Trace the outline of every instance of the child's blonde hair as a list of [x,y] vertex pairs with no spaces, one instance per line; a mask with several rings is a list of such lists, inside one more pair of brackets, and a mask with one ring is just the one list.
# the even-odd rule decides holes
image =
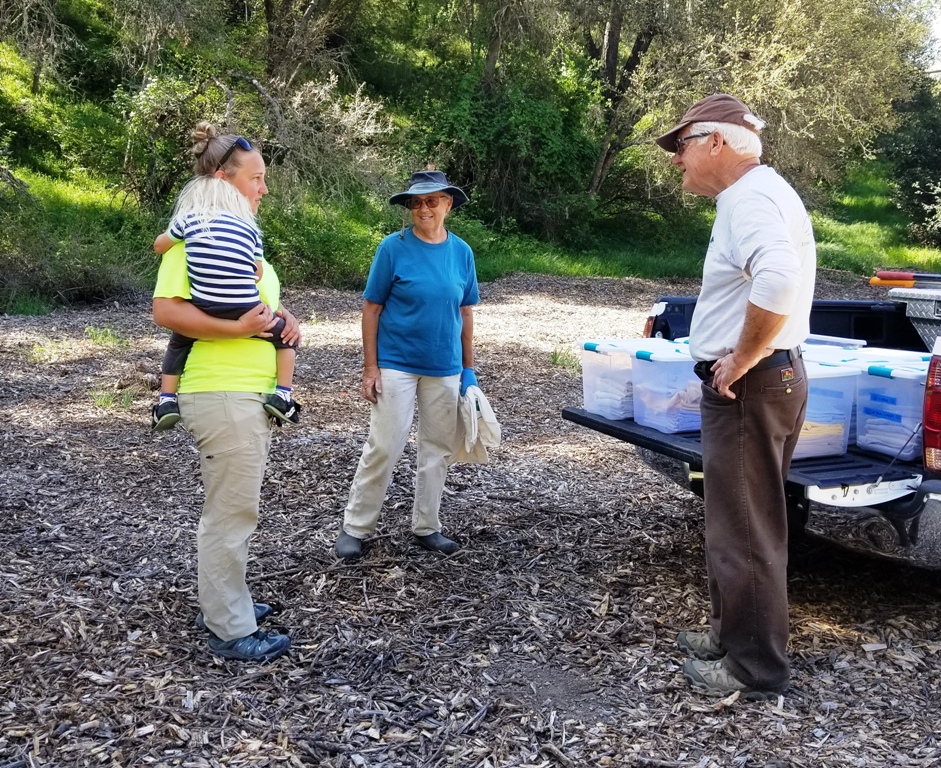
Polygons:
[[242,166],[242,155],[248,151],[238,146],[221,167],[219,162],[240,138],[232,134],[220,135],[217,127],[211,122],[201,121],[191,133],[192,144],[191,151],[194,156],[194,178],[185,185],[174,206],[173,216],[195,213],[203,218],[222,212],[228,212],[254,224],[255,218],[249,202],[234,185],[214,174],[221,168],[229,177]]
[[255,223],[255,217],[248,200],[235,186],[224,179],[213,176],[196,176],[186,184],[178,197],[173,210],[173,217],[189,214],[196,214],[202,217],[208,217],[223,212],[231,213],[248,222]]

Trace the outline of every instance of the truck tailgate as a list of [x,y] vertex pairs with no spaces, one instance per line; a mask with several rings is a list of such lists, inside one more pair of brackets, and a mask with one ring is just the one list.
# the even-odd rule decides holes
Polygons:
[[[820,488],[838,488],[872,483],[881,478],[885,482],[901,481],[921,474],[921,467],[910,462],[896,462],[892,466],[889,458],[861,452],[852,446],[847,453],[841,456],[803,458],[793,461],[787,481],[802,486],[816,486]],[[699,432],[668,434],[638,424],[632,420],[610,420],[579,408],[563,408],[562,415],[564,419],[621,440],[689,464],[692,469],[699,471],[702,467],[702,448]]]

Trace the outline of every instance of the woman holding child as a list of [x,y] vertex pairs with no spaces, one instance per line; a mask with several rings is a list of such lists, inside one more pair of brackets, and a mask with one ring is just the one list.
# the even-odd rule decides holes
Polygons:
[[[193,302],[185,246],[166,242],[153,299],[154,322],[193,340],[179,380],[178,409],[187,430],[194,436],[199,452],[205,496],[197,537],[199,609],[197,624],[209,630],[208,646],[217,656],[252,661],[267,661],[284,654],[290,646],[289,636],[259,630],[257,623],[272,611],[267,605],[253,603],[246,581],[248,542],[257,525],[261,487],[270,444],[270,419],[278,417],[270,407],[278,383],[280,347],[297,348],[301,339],[298,321],[279,304],[280,285],[274,269],[263,260],[260,236],[250,258],[259,261],[257,288],[261,301],[244,308],[237,319],[215,316]],[[240,196],[239,205],[251,215],[242,230],[251,230],[262,197],[266,194],[265,164],[260,152],[242,137],[219,133],[213,124],[202,122],[192,132],[196,181],[223,184],[220,200],[232,191]],[[168,240],[190,242],[186,232],[171,225]],[[275,327],[282,344],[278,347],[268,341]],[[218,211],[204,210],[197,213],[209,222]]]

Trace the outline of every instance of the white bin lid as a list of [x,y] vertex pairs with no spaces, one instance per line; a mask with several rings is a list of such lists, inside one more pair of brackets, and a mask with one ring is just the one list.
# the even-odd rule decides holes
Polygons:
[[808,335],[807,339],[801,344],[802,349],[812,345],[836,347],[852,350],[867,346],[867,341],[863,340],[858,340],[850,338],[830,336],[822,334],[812,334]]
[[918,367],[930,360],[930,354],[905,350],[874,348],[857,349],[853,350],[819,345],[808,345],[802,347],[805,361],[848,366],[864,369],[872,365],[884,364],[889,367]]
[[925,382],[927,377],[928,363],[922,365],[898,366],[892,367],[875,364],[869,366],[862,371],[870,376],[892,379],[902,379]]
[[861,374],[861,370],[855,367],[836,365],[825,363],[805,361],[805,368],[809,379],[814,380],[826,378],[855,377]]
[[694,361],[685,345],[672,345],[671,348],[648,347],[645,349],[638,349],[632,353],[636,359],[656,362],[677,363],[683,363],[690,366]]
[[670,340],[653,338],[638,338],[634,339],[587,340],[580,343],[583,349],[601,354],[610,354],[621,353],[632,354],[640,349],[659,350],[670,350],[679,346]]

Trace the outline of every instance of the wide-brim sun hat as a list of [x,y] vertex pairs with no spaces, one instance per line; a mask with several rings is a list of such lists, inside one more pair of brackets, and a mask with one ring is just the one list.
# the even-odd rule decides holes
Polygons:
[[444,192],[452,197],[452,210],[456,209],[469,201],[468,195],[461,189],[450,184],[443,172],[435,170],[417,171],[412,174],[406,191],[391,196],[388,201],[392,205],[406,205],[409,198],[413,196],[431,194],[437,192]]
[[679,123],[656,139],[655,143],[665,150],[674,154],[677,150],[677,134],[692,123],[703,122],[728,123],[746,127],[757,134],[764,125],[764,121],[754,115],[746,104],[737,98],[728,94],[718,93],[704,98],[697,102],[684,114]]

